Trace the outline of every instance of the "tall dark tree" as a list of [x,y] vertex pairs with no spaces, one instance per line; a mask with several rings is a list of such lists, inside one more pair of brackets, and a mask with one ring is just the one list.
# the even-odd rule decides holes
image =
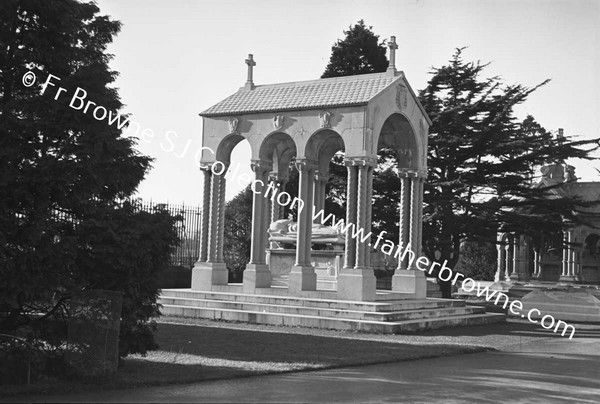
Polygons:
[[[151,158],[138,154],[132,139],[121,137],[124,119],[110,125],[106,119],[97,119],[107,112],[114,116],[123,107],[116,89],[110,86],[118,75],[107,66],[112,56],[106,53],[106,48],[120,28],[120,23],[102,15],[94,3],[83,3],[73,0],[5,0],[0,3],[0,332],[17,333],[35,329],[38,324],[59,313],[72,293],[87,289],[104,289],[120,291],[124,294],[120,349],[122,355],[132,352],[143,352],[154,346],[150,317],[158,314],[156,275],[165,266],[176,239],[174,218],[164,210],[146,214],[123,200],[131,197],[150,166]],[[78,86],[87,93],[84,100],[94,102],[84,109],[77,100],[70,105]],[[41,90],[50,74],[52,84]]]
[[388,61],[386,57],[386,52],[385,41],[379,41],[379,36],[374,34],[371,26],[367,27],[362,19],[353,26],[350,26],[348,30],[344,32],[345,38],[336,42],[332,47],[331,57],[326,69],[321,78],[325,78],[356,75],[380,72],[384,72],[388,66]]
[[[478,63],[467,63],[462,60],[463,49],[457,49],[448,65],[434,69],[427,86],[420,94],[420,99],[433,123],[430,128],[428,152],[429,179],[425,182],[423,247],[429,258],[448,262],[451,268],[458,262],[461,242],[465,240],[493,240],[499,227],[526,232],[542,231],[552,233],[560,231],[565,219],[577,222],[576,212],[582,204],[573,198],[548,198],[549,187],[533,187],[536,168],[549,163],[560,163],[569,158],[591,159],[590,151],[597,149],[596,140],[575,141],[569,137],[559,138],[543,128],[529,115],[523,122],[513,116],[513,107],[524,102],[531,93],[548,82],[529,88],[519,85],[505,85],[498,77],[482,78],[482,74],[487,65]],[[449,284],[444,282],[442,292],[449,298]]]

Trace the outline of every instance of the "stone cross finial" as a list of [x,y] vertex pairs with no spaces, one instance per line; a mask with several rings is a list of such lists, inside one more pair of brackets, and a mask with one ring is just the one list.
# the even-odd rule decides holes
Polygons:
[[247,76],[246,88],[248,89],[252,89],[254,88],[253,77],[253,68],[256,64],[256,63],[253,59],[253,55],[249,53],[248,58],[248,59],[244,60],[248,67]]
[[396,72],[395,63],[395,50],[399,48],[396,42],[396,38],[395,36],[391,36],[388,45],[390,51],[389,58],[389,64],[387,70],[389,73],[390,71],[394,73]]

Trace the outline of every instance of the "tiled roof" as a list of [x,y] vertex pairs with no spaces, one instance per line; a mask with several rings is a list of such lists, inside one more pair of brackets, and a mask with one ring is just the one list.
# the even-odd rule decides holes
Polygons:
[[220,102],[200,113],[201,116],[219,116],[236,114],[265,112],[333,107],[365,104],[377,94],[401,77],[401,75],[392,76],[384,73],[362,75],[297,82],[257,86],[252,90],[242,89]]

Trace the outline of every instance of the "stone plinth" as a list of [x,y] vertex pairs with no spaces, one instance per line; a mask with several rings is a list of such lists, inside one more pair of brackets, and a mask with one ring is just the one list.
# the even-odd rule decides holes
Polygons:
[[192,275],[191,288],[194,290],[211,290],[213,285],[227,285],[228,281],[228,272],[225,263],[197,262],[192,270]]
[[425,276],[421,270],[397,270],[392,279],[392,291],[397,292],[413,294],[414,298],[419,299],[426,298],[427,294],[427,281]]
[[[316,274],[317,290],[336,290],[337,286],[337,279],[343,258],[344,251],[339,249],[334,250],[312,250],[311,255],[312,265]],[[272,286],[278,286],[289,287],[289,278],[290,272],[295,262],[296,251],[293,249],[269,249],[267,255],[267,261],[270,269],[272,280]]]

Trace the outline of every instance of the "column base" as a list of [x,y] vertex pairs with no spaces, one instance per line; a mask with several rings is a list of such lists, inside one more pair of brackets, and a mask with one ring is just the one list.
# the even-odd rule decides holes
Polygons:
[[530,276],[524,274],[514,273],[510,275],[510,281],[519,281],[526,282],[530,280]]
[[570,283],[574,283],[579,281],[578,276],[570,275],[561,275],[559,278],[558,282]]
[[303,266],[293,265],[289,275],[289,283],[288,292],[292,295],[297,294],[302,291],[315,291],[317,283],[317,277],[313,266]]
[[243,273],[243,292],[253,294],[256,288],[269,288],[271,285],[271,274],[269,268],[266,264],[247,264],[246,268]]
[[397,270],[392,277],[392,292],[410,293],[413,294],[415,299],[423,299],[427,297],[427,282],[426,277],[421,270]]
[[508,275],[504,274],[501,275],[503,276],[499,276],[497,272],[494,277],[494,282],[508,282],[510,281],[510,277]]
[[211,291],[213,285],[228,285],[228,272],[225,263],[201,262],[196,262],[192,270],[191,290],[196,290]]
[[337,283],[337,297],[342,300],[363,301],[376,301],[376,279],[372,268],[343,268],[338,276]]

